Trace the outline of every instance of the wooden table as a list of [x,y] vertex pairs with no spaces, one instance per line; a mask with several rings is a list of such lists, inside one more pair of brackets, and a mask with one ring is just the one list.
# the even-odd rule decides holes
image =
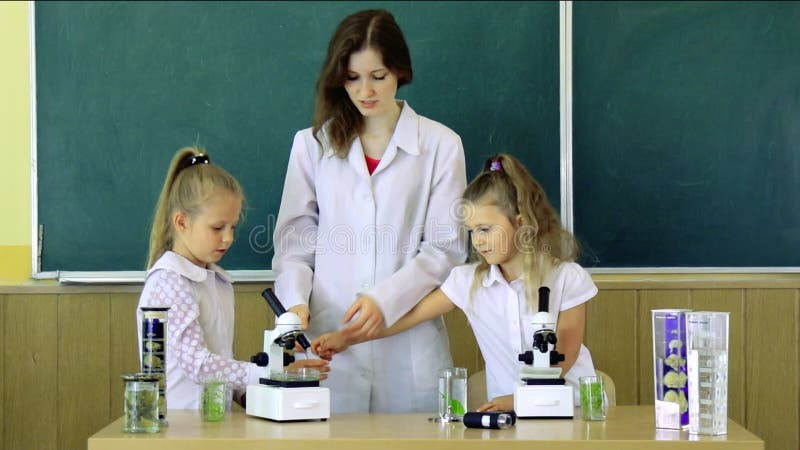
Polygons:
[[519,419],[515,427],[505,430],[469,429],[458,423],[440,424],[426,421],[431,414],[335,414],[327,421],[279,423],[246,415],[242,410],[229,413],[224,421],[214,423],[202,422],[197,411],[170,411],[167,417],[170,426],[155,435],[121,433],[122,419],[118,419],[89,438],[87,450],[156,450],[213,449],[236,450],[246,449],[295,450],[309,448],[329,450],[474,449],[529,449],[533,448],[570,449],[638,450],[643,449],[764,450],[763,441],[733,421],[728,421],[728,434],[721,436],[693,436],[685,431],[655,429],[653,405],[645,406],[618,406],[610,408],[607,421],[589,422],[581,420],[579,410],[574,420],[552,419]]

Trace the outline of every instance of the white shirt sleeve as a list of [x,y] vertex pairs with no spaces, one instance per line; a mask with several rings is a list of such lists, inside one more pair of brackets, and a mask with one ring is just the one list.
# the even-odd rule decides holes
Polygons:
[[191,380],[199,384],[206,378],[214,377],[222,379],[235,389],[245,388],[249,384],[258,384],[259,368],[255,364],[221,357],[208,349],[204,339],[204,332],[198,321],[199,307],[190,283],[179,274],[171,271],[165,271],[163,276],[150,276],[147,283],[155,283],[150,288],[143,291],[149,294],[140,300],[140,306],[153,306],[170,307],[168,314],[168,345],[169,357],[174,359]]
[[586,270],[576,263],[572,262],[562,264],[559,282],[563,286],[560,310],[563,311],[579,305],[591,299],[597,294],[598,290],[590,275]]
[[310,159],[308,144],[305,134],[301,130],[295,136],[288,164],[280,207],[273,239],[275,247],[272,268],[277,275],[275,282],[275,293],[287,310],[302,303],[308,305],[314,273],[314,252],[319,216],[313,169],[313,163]]
[[474,273],[474,264],[467,266],[458,266],[452,269],[450,274],[440,287],[441,291],[449,298],[452,303],[462,310],[466,310],[472,283],[472,277],[469,275]]

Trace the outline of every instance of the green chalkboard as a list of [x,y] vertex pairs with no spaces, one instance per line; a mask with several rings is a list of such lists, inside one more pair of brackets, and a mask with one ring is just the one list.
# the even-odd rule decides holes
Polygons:
[[515,153],[533,170],[557,205],[559,196],[559,5],[554,2],[35,2],[38,202],[38,223],[43,226],[41,270],[111,271],[144,269],[151,214],[169,161],[179,147],[197,143],[207,148],[215,161],[240,178],[250,203],[232,251],[222,262],[227,269],[269,269],[272,256],[272,230],[278,210],[293,133],[310,125],[316,79],[331,34],[342,17],[361,9],[382,7],[392,11],[407,37],[414,65],[415,81],[398,92],[418,113],[443,123],[461,135],[466,150],[469,178],[475,175],[484,158],[500,150]]
[[800,21],[800,2],[576,2],[573,9],[574,181],[575,231],[585,247],[584,265],[591,267],[800,267]]

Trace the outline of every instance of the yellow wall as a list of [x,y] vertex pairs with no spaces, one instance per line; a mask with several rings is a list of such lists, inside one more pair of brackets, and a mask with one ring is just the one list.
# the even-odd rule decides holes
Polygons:
[[0,222],[0,281],[23,281],[31,276],[31,230],[30,149],[30,103],[29,6],[28,2],[0,1],[0,68],[0,96],[3,100],[0,104],[0,186],[0,209],[3,213],[3,218]]

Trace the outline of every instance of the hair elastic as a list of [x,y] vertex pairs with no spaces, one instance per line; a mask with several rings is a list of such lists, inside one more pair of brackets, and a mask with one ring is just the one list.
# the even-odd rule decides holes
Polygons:
[[199,164],[210,164],[210,159],[208,155],[202,154],[192,155],[186,158],[181,165],[181,170]]
[[192,166],[198,164],[208,164],[210,163],[210,159],[207,155],[203,154],[198,154],[200,155],[194,155],[189,158],[188,159],[188,166]]
[[493,171],[504,172],[502,164],[499,160],[495,160],[491,162],[489,169],[489,171]]

